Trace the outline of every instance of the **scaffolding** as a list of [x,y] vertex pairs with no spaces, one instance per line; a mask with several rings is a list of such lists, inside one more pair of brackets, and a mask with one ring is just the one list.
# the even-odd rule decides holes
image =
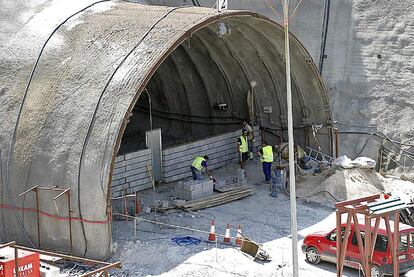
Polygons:
[[[361,266],[364,272],[364,276],[371,277],[371,272],[372,260],[381,219],[384,219],[385,223],[388,241],[390,246],[393,265],[393,277],[399,276],[398,250],[399,232],[399,211],[407,208],[409,206],[398,197],[386,199],[377,194],[371,196],[335,203],[336,213],[336,230],[337,234],[336,239],[337,251],[336,249],[337,259],[337,276],[342,277],[346,250],[350,233],[350,229],[353,221],[359,250],[361,257]],[[358,216],[362,214],[365,226],[365,242],[363,242],[360,229]],[[339,235],[342,229],[342,215],[347,215],[345,231],[343,236]],[[394,215],[393,230],[391,230],[390,221],[390,215]],[[373,227],[372,225],[373,219],[375,222]]]

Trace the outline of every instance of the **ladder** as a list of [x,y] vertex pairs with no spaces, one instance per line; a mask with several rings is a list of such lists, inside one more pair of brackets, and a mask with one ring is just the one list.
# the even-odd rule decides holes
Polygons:
[[334,158],[330,156],[325,154],[322,152],[307,146],[305,148],[306,154],[313,160],[319,162],[326,161],[330,166],[334,162]]

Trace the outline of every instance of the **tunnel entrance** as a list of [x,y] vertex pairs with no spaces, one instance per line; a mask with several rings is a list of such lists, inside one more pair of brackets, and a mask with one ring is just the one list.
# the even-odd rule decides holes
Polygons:
[[[283,36],[268,36],[267,32],[274,33],[273,26],[256,26],[238,18],[219,20],[200,29],[176,47],[165,59],[156,70],[146,85],[135,105],[124,133],[118,154],[125,154],[146,148],[145,139],[145,132],[151,128],[161,128],[163,149],[177,145],[240,129],[244,120],[259,125],[262,130],[263,138],[273,145],[287,140],[287,124],[285,74],[283,51],[282,50]],[[327,126],[326,105],[322,96],[315,97],[324,90],[313,80],[309,84],[300,79],[301,74],[314,74],[314,72],[302,69],[312,63],[309,57],[302,57],[300,61],[293,62],[292,84],[295,134],[295,142],[303,147],[316,144],[312,135],[312,124],[321,124]],[[331,152],[329,129],[326,128],[321,140],[325,153]],[[305,49],[298,49],[297,45],[292,45],[293,55],[300,56]],[[152,120],[150,120],[150,105]],[[318,92],[315,88],[322,90]]]
[[[152,97],[153,129],[161,128],[163,136],[163,157],[172,156],[168,160],[174,174],[165,177],[174,180],[189,172],[187,160],[179,160],[171,148],[186,142],[203,139],[213,135],[225,141],[226,147],[215,149],[217,166],[223,165],[222,156],[233,157],[238,134],[231,132],[240,128],[243,118],[253,121],[261,128],[264,139],[273,145],[287,138],[283,27],[263,16],[249,11],[227,11],[221,14],[212,9],[192,7],[158,7],[128,2],[98,1],[67,18],[51,30],[51,35],[46,38],[34,67],[32,58],[23,64],[30,82],[14,82],[6,96],[10,106],[4,114],[18,114],[16,121],[5,125],[4,134],[0,139],[7,151],[7,183],[10,190],[2,199],[4,204],[30,209],[37,206],[33,198],[17,196],[35,184],[50,186],[63,185],[72,192],[73,217],[80,219],[73,226],[73,254],[100,259],[108,259],[111,249],[111,197],[115,188],[135,190],[148,184],[146,165],[151,161],[148,150],[135,153],[144,146],[144,134],[149,128],[149,100],[145,90]],[[297,144],[314,146],[311,129],[312,125],[320,125],[319,140],[323,152],[329,154],[332,150],[332,118],[328,94],[312,60],[301,43],[291,34],[291,70],[295,140]],[[7,226],[6,239],[24,242],[27,237],[35,237],[38,223],[34,214],[21,214],[21,223],[15,211],[3,211],[3,226]],[[52,249],[68,250],[69,238],[66,221],[42,220],[42,246]],[[41,208],[52,215],[56,211],[52,201],[44,201]],[[202,146],[212,146],[208,142]]]

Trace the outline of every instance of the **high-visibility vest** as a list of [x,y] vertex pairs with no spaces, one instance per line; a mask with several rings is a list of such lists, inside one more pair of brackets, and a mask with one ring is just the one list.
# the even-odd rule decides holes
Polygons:
[[199,157],[195,158],[195,159],[192,164],[193,167],[200,171],[202,170],[202,162],[207,161],[202,157]]
[[245,153],[249,151],[248,150],[247,138],[246,138],[242,136],[240,136],[241,143],[239,147],[241,153]]
[[273,151],[272,146],[266,146],[262,148],[263,154],[261,158],[261,162],[273,162]]

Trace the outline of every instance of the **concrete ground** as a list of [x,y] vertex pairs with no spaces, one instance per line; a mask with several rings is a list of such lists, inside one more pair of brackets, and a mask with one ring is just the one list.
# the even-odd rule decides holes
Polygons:
[[[264,178],[259,161],[251,161],[246,168],[248,183],[254,187],[254,194],[249,197],[223,205],[191,213],[177,212],[166,214],[142,214],[143,218],[168,224],[177,225],[198,230],[209,231],[211,218],[216,220],[216,232],[224,234],[227,222],[231,225],[231,237],[236,235],[236,228],[239,223],[242,227],[242,233],[257,242],[263,244],[263,249],[270,254],[272,261],[265,263],[251,260],[236,248],[221,244],[217,246],[203,241],[198,245],[180,246],[170,239],[177,236],[190,236],[206,240],[208,235],[194,231],[188,231],[146,222],[137,222],[137,236],[134,237],[134,222],[118,221],[114,222],[113,232],[115,253],[113,259],[123,261],[123,270],[114,272],[115,276],[269,276],[292,276],[291,260],[290,217],[290,202],[288,196],[280,194],[278,198],[269,197],[269,186],[261,183]],[[336,276],[336,268],[334,264],[322,263],[316,266],[306,263],[304,254],[300,250],[300,246],[305,235],[317,231],[326,231],[334,228],[335,224],[334,209],[326,205],[321,205],[298,200],[297,205],[299,264],[300,276]],[[232,164],[213,173],[216,178],[229,178],[237,172],[238,164]],[[155,198],[165,200],[172,196],[174,183],[159,186]],[[144,208],[153,203],[154,195],[152,190],[147,190],[140,193]],[[360,276],[358,270],[346,269],[343,276]]]

